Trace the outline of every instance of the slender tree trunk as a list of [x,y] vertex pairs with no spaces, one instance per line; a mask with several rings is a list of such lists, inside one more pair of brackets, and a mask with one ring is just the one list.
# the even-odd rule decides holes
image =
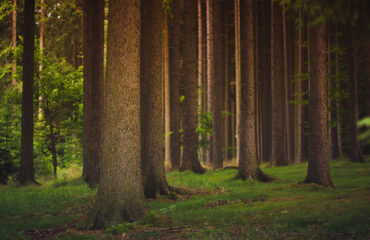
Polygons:
[[282,7],[283,29],[283,39],[284,65],[283,63],[284,69],[283,94],[283,110],[284,116],[283,114],[284,124],[284,144],[286,148],[285,149],[285,157],[286,161],[288,164],[292,162],[291,155],[290,156],[291,151],[290,149],[291,147],[290,128],[289,105],[288,106],[289,88],[288,86],[289,82],[289,71],[288,48],[288,36],[287,23],[285,11],[285,3]]
[[[198,20],[197,19],[198,25],[198,56],[198,94],[197,98],[198,102],[198,113],[202,113],[204,111],[203,106],[204,106],[203,101],[204,100],[203,95],[204,90],[203,79],[203,34],[202,7],[202,0],[198,0],[197,6]],[[199,157],[198,155],[200,162],[203,157],[204,151],[204,150],[202,146],[199,146]],[[203,136],[199,134],[198,141],[201,142],[203,137]],[[200,119],[198,117],[198,124],[200,123]]]
[[[13,4],[12,19],[12,45],[13,51],[15,51],[17,46],[16,39],[17,41],[17,0],[13,0]],[[16,59],[17,58],[13,57],[12,64],[12,78],[11,83],[14,87],[16,84],[16,68],[17,64]]]
[[239,144],[241,144],[240,131],[240,124],[241,115],[240,117],[241,107],[241,58],[240,47],[241,43],[240,34],[240,0],[235,0],[234,9],[235,7],[235,69],[236,75],[235,73],[236,89],[236,95],[235,99],[236,105],[235,113],[236,119],[236,127],[235,125],[236,131],[236,160],[239,165],[240,162],[240,158],[242,153],[240,151],[242,146]]
[[224,117],[224,143],[225,155],[225,159],[229,158],[229,148],[230,142],[229,144],[230,119],[230,114],[229,116],[230,108],[229,109],[230,100],[229,91],[230,93],[229,85],[230,87],[229,80],[229,75],[230,77],[229,68],[229,31],[228,12],[229,10],[228,5],[225,4],[224,13],[224,20],[225,18],[224,29],[225,36],[224,45],[224,108],[223,108],[226,113],[227,111],[227,113]]
[[306,179],[305,180],[306,183],[316,183],[330,187],[334,187],[330,177],[328,139],[327,98],[326,75],[327,71],[326,62],[325,26],[322,25],[317,27],[308,27],[309,35],[308,39],[309,47],[310,77],[309,83],[310,87],[309,98],[309,121],[310,129],[308,170]]
[[197,121],[196,110],[197,100],[196,102],[197,94],[197,54],[196,56],[197,46],[196,38],[197,30],[197,0],[186,0],[184,3],[184,32],[183,39],[184,37],[183,55],[184,59],[183,61],[184,73],[186,73],[183,80],[184,82],[183,89],[184,93],[183,110],[183,115],[182,120],[184,133],[183,142],[183,158],[181,166],[181,170],[191,170],[196,173],[203,173],[204,171],[198,159],[196,125]]
[[358,121],[358,75],[357,70],[356,43],[356,39],[354,27],[348,25],[348,41],[347,54],[349,70],[349,82],[348,80],[349,98],[348,104],[349,116],[349,150],[348,152],[350,161],[355,162],[364,162],[364,158],[362,154],[361,149],[360,142],[358,137],[359,135],[359,131],[357,123]]
[[283,116],[285,106],[283,100],[284,96],[283,83],[283,71],[282,58],[283,54],[282,47],[283,43],[282,22],[282,12],[281,8],[277,2],[273,1],[271,8],[271,65],[272,99],[272,162],[274,165],[281,166],[288,164],[285,153],[284,132],[284,114]]
[[180,168],[180,105],[179,99],[180,79],[181,68],[180,39],[182,35],[180,28],[181,19],[180,6],[180,0],[173,1],[173,17],[171,22],[169,34],[170,34],[169,39],[171,47],[170,48],[170,82],[170,123],[170,127],[171,133],[170,137],[171,157],[170,163],[171,167],[171,170],[179,170]]
[[[339,55],[338,51],[336,51],[335,54],[335,75],[336,87],[337,91],[340,91],[341,85],[339,79],[340,70],[339,65],[340,65],[339,60]],[[338,146],[339,158],[342,158],[343,156],[342,143],[342,126],[341,121],[338,121],[337,127],[338,139],[338,143],[337,141]],[[338,27],[336,24],[335,31],[335,45],[336,49],[338,49],[339,45],[339,34]],[[338,109],[336,117],[339,119],[341,118],[341,115],[339,110],[341,106],[341,102],[340,99],[337,99],[336,102],[336,109]]]
[[[141,151],[142,173],[143,179],[144,191],[146,198],[154,198],[158,195],[168,194],[169,190],[165,174],[163,150],[163,134],[162,103],[162,77],[161,73],[162,57],[162,15],[163,11],[162,4],[162,0],[146,0],[142,7],[142,23],[141,27],[142,31],[141,44],[141,120],[142,124],[141,129],[141,140],[142,144]],[[167,66],[165,66],[165,81],[169,78],[168,73]],[[168,58],[167,53],[165,53],[165,58]],[[169,109],[166,101],[165,106]]]
[[83,28],[84,32],[83,37],[84,45],[83,49],[84,55],[84,87],[83,104],[84,102],[83,117],[83,179],[91,186],[96,186],[99,182],[100,168],[100,164],[102,157],[102,138],[104,94],[104,20],[105,16],[104,11],[104,0],[92,0],[88,1],[84,1],[84,15]]
[[[41,56],[43,55],[44,43],[45,24],[45,16],[46,18],[45,9],[45,5],[44,0],[41,0],[40,5],[41,12],[40,25],[39,47]],[[42,108],[41,110],[42,101],[41,88],[42,88],[40,80],[38,84],[39,89],[38,104],[38,119],[41,119],[42,115]],[[43,68],[42,61],[40,61],[39,64],[39,72],[41,73]]]
[[[171,97],[170,74],[170,70],[169,47],[169,24],[168,19],[169,17],[166,9],[165,8],[164,17],[164,71],[164,75],[165,105],[165,161],[169,163],[171,166],[171,110]],[[172,168],[172,166],[169,167]]]
[[241,73],[241,81],[237,83],[237,89],[239,90],[240,96],[239,94],[240,111],[238,115],[240,117],[239,122],[239,128],[238,139],[240,148],[239,151],[239,168],[237,177],[244,180],[249,179],[253,179],[261,181],[270,181],[273,179],[262,172],[258,165],[257,159],[256,128],[255,93],[255,53],[256,47],[254,31],[255,18],[254,17],[254,0],[241,0],[240,9],[243,13],[240,17],[240,23],[243,30],[240,34],[241,46],[240,44],[241,55],[242,59],[246,59],[241,64],[243,71]]
[[23,78],[22,105],[21,136],[21,154],[19,174],[18,179],[21,184],[26,184],[35,183],[34,176],[33,132],[33,92],[34,88],[33,85],[34,81],[33,77],[34,69],[34,39],[35,17],[34,19],[35,4],[35,0],[25,1],[24,10],[24,41],[23,64]]
[[141,167],[141,141],[140,118],[140,38],[141,29],[140,6],[140,0],[109,0],[109,15],[107,61],[107,68],[105,85],[103,139],[103,150],[99,188],[96,202],[90,213],[88,221],[93,228],[105,228],[120,224],[125,221],[135,221],[144,216],[147,210],[143,189]]

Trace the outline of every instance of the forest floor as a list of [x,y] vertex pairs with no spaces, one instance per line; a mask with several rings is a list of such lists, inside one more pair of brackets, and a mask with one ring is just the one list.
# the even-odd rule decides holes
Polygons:
[[327,188],[313,184],[297,184],[304,180],[308,163],[284,167],[262,167],[265,172],[277,178],[273,183],[262,183],[250,180],[246,181],[235,180],[237,169],[210,170],[201,176],[190,172],[173,172],[166,175],[171,186],[184,189],[183,194],[171,194],[171,196],[148,201],[151,211],[141,222],[121,224],[110,229],[89,231],[80,229],[81,222],[93,204],[97,189],[89,189],[83,181],[77,177],[80,173],[74,173],[72,177],[66,174],[56,181],[41,181],[43,186],[18,187],[12,184],[0,187],[0,239],[168,239],[313,239],[370,239],[370,158],[364,163],[352,163],[345,160],[331,160],[331,173],[335,189]]

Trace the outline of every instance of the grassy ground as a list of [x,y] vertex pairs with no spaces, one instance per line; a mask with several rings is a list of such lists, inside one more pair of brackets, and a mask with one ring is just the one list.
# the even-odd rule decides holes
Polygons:
[[307,167],[306,163],[295,166],[263,168],[265,172],[278,178],[274,183],[235,180],[236,169],[209,171],[203,175],[198,175],[188,172],[175,172],[168,174],[168,182],[173,186],[185,189],[192,194],[181,194],[149,201],[150,213],[140,222],[120,225],[103,231],[86,231],[78,229],[79,222],[92,205],[97,189],[90,189],[79,179],[47,182],[40,187],[20,187],[12,186],[0,187],[0,239],[39,239],[44,236],[53,239],[176,239],[182,238],[199,239],[370,239],[370,158],[364,163],[353,163],[343,160],[336,160],[331,162],[332,179],[336,188],[331,189],[312,184],[296,184],[304,179]]

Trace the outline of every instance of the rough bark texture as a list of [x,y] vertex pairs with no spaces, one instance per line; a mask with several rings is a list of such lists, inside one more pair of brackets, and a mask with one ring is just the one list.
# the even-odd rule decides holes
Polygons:
[[169,35],[170,49],[170,114],[171,112],[170,121],[171,121],[170,126],[171,133],[170,138],[171,154],[170,152],[171,157],[170,162],[171,170],[180,170],[180,132],[179,134],[180,126],[180,106],[179,99],[180,79],[181,69],[180,62],[181,58],[180,49],[180,39],[182,35],[180,29],[181,18],[180,7],[180,2],[181,1],[177,0],[173,2],[172,14],[173,12],[173,18],[171,18]]
[[23,64],[23,75],[22,108],[21,131],[21,154],[19,174],[18,180],[22,184],[27,184],[35,182],[34,178],[33,141],[33,93],[34,87],[33,85],[34,81],[33,77],[34,69],[34,39],[35,17],[34,19],[35,4],[35,0],[25,1],[24,10],[24,41]]
[[357,123],[358,121],[358,77],[357,68],[356,45],[356,41],[355,32],[352,26],[349,26],[347,35],[348,39],[347,53],[349,72],[348,88],[349,96],[348,104],[349,122],[349,148],[348,152],[350,161],[357,162],[364,162],[364,158],[362,154],[361,149],[359,138],[359,131]]
[[254,0],[241,0],[240,10],[244,13],[240,15],[241,33],[240,37],[241,43],[241,56],[242,60],[241,65],[242,68],[240,86],[237,86],[240,93],[240,111],[238,115],[240,117],[239,122],[239,129],[238,140],[240,141],[239,158],[238,178],[245,180],[248,179],[253,179],[261,181],[269,181],[273,179],[266,175],[259,168],[257,160],[257,147],[255,133],[256,135],[256,123],[255,119],[256,115],[255,98],[255,41],[254,26],[255,22],[254,13]]
[[141,44],[141,127],[142,146],[141,148],[142,170],[144,191],[146,198],[154,198],[158,195],[169,194],[168,186],[165,174],[164,164],[163,147],[164,132],[162,114],[162,74],[161,70],[162,62],[162,14],[163,10],[161,0],[146,0],[142,5],[142,23],[141,27],[142,31]]
[[140,32],[141,28],[140,13],[140,0],[109,0],[109,15],[107,61],[107,71],[105,88],[104,107],[103,144],[103,154],[99,187],[96,204],[91,211],[89,220],[92,228],[106,228],[127,221],[135,221],[141,218],[146,212],[147,208],[145,202],[142,180],[141,167],[141,141],[140,118]]
[[164,54],[164,92],[165,98],[164,96],[165,106],[165,161],[171,164],[171,142],[170,138],[171,138],[170,134],[171,128],[171,94],[170,89],[171,91],[170,82],[170,70],[169,47],[169,17],[168,13],[165,9],[164,12],[164,21],[163,26],[164,30],[163,34],[164,38],[163,40]]
[[328,127],[327,90],[326,77],[327,71],[326,60],[325,27],[323,25],[316,27],[309,27],[309,35],[308,39],[309,49],[310,75],[309,90],[309,123],[310,127],[309,144],[308,172],[305,181],[307,183],[315,183],[330,187],[334,187],[333,186],[330,176],[329,160],[328,137]]
[[196,173],[203,173],[204,171],[198,159],[196,126],[197,120],[196,112],[197,98],[197,40],[197,0],[186,0],[184,3],[184,32],[183,39],[184,37],[183,54],[184,82],[183,86],[184,96],[184,100],[182,104],[183,108],[183,113],[182,120],[184,133],[183,140],[183,158],[181,166],[181,170],[191,170]]
[[273,1],[271,8],[271,64],[272,108],[272,147],[271,160],[274,165],[281,166],[288,164],[285,154],[284,133],[283,110],[284,105],[283,102],[283,73],[282,58],[283,54],[282,47],[283,42],[282,27],[282,12],[281,8],[277,2]]
[[236,131],[236,159],[237,163],[240,163],[240,158],[241,154],[240,149],[241,147],[240,142],[241,144],[240,131],[240,122],[241,116],[240,118],[241,106],[241,55],[240,51],[241,51],[240,47],[241,43],[240,34],[240,0],[235,0],[234,9],[235,7],[235,67],[236,95],[235,99],[236,105],[235,109],[236,123],[236,127],[235,125]]
[[[224,11],[224,18],[225,22],[224,25],[224,34],[225,38],[224,43],[224,99],[223,110],[228,113],[230,112],[230,106],[229,108],[230,98],[230,88],[229,90],[230,83],[229,78],[230,74],[229,67],[229,19],[228,15],[229,7],[228,9],[229,4],[225,4]],[[229,140],[230,124],[230,114],[225,114],[223,120],[224,138],[225,160],[229,158],[229,148],[230,144]]]
[[83,49],[84,55],[83,66],[84,64],[84,88],[83,101],[84,105],[83,112],[83,178],[91,187],[99,183],[99,178],[100,164],[102,156],[102,134],[104,94],[104,17],[104,0],[92,0],[83,2],[84,17],[83,26],[84,33],[83,36],[84,45]]
[[212,108],[210,109],[212,113],[212,125],[211,148],[211,161],[213,169],[222,168],[223,164],[222,152],[223,144],[223,120],[222,115],[224,94],[223,87],[224,82],[223,47],[223,28],[222,24],[223,8],[222,0],[213,0],[213,41],[213,70],[214,72],[212,82],[213,85],[212,90],[214,91],[210,91],[212,104]]
[[[197,20],[198,26],[198,33],[197,38],[198,52],[197,50],[198,56],[198,94],[197,98],[198,102],[198,113],[200,113],[204,112],[203,105],[204,107],[203,100],[204,100],[203,95],[204,91],[203,78],[203,29],[202,13],[203,15],[202,6],[202,0],[198,0],[197,5],[197,12],[198,16]],[[200,156],[198,156],[200,161],[203,158],[204,150],[202,146],[200,146]],[[199,135],[198,141],[201,142],[203,137],[202,135]],[[200,119],[198,117],[198,124],[200,123]]]

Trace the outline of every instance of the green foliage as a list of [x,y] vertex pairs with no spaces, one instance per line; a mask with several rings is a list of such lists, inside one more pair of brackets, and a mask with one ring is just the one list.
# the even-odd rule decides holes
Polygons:
[[212,134],[212,114],[209,112],[198,112],[198,123],[196,128],[196,132],[198,135],[198,139],[200,139],[198,143],[198,150],[199,152],[200,148],[208,149],[210,144],[210,143],[208,139]]
[[370,117],[366,117],[362,119],[358,122],[358,126],[361,128],[362,128],[366,129],[360,134],[359,138],[364,141],[367,141],[368,144],[370,144]]

